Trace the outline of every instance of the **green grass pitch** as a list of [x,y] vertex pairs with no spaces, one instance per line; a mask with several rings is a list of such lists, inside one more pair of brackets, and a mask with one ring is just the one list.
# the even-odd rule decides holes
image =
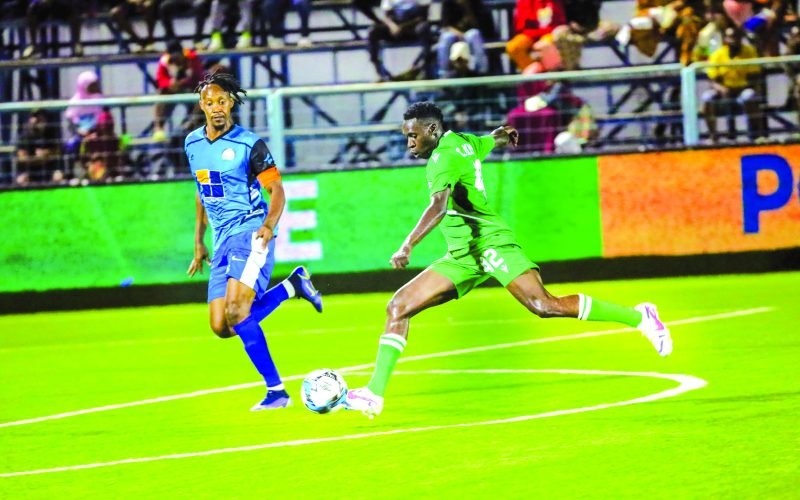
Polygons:
[[[701,498],[798,497],[800,490],[800,272],[756,275],[565,284],[550,287],[558,295],[579,291],[623,304],[653,300],[672,329],[676,349],[670,358],[660,358],[642,336],[613,324],[535,319],[500,288],[478,289],[464,299],[424,312],[413,320],[409,343],[389,387],[384,414],[373,421],[351,411],[318,416],[304,409],[297,396],[302,375],[318,367],[343,368],[373,363],[389,294],[326,296],[324,313],[318,316],[306,302],[291,301],[262,323],[295,405],[282,411],[251,413],[247,409],[264,395],[237,339],[219,340],[208,330],[205,304],[0,317],[0,498]],[[368,368],[342,373],[352,388],[366,383]],[[686,375],[673,380],[646,374]],[[122,407],[74,414],[111,405]]]

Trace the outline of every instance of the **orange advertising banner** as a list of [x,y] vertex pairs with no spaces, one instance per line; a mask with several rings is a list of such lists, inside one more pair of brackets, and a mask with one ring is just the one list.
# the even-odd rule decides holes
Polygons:
[[646,255],[685,255],[707,253],[718,253],[800,247],[800,145],[792,145],[604,156],[598,157],[603,246],[603,257]]

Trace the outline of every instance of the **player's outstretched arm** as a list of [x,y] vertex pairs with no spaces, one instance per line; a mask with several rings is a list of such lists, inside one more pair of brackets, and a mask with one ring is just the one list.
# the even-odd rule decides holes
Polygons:
[[209,253],[204,241],[207,224],[207,215],[198,193],[196,196],[196,215],[195,234],[194,257],[186,273],[191,277],[198,272],[203,273],[203,261],[210,264]]
[[446,188],[445,190],[435,193],[431,197],[431,202],[423,213],[415,227],[402,244],[399,250],[394,254],[390,260],[391,265],[395,269],[401,269],[406,267],[409,263],[410,254],[414,246],[415,246],[440,223],[446,214],[448,201],[450,194],[450,188]]
[[502,148],[510,145],[514,147],[518,146],[519,135],[518,131],[514,128],[508,125],[505,125],[494,130],[491,134],[495,140],[495,148]]

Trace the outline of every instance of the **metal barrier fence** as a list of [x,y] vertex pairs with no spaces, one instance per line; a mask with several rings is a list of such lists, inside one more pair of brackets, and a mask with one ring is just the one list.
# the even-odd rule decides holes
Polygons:
[[[198,97],[195,93],[182,95],[121,97],[82,100],[79,105],[62,100],[8,103],[0,104],[0,114],[9,115],[0,121],[4,126],[0,129],[0,185],[53,184],[83,184],[90,182],[141,180],[188,177],[189,173],[183,149],[183,141],[188,132],[204,124],[205,119],[197,107]],[[263,136],[268,137],[266,101],[268,90],[254,90],[249,93],[250,97],[237,112],[237,120]],[[152,134],[155,105],[165,106],[172,115],[164,137],[157,139]]]
[[[296,87],[249,91],[247,102],[238,111],[237,121],[267,139],[277,163],[288,170],[307,171],[409,163],[400,129],[403,112],[409,103],[425,99],[436,101],[444,110],[448,128],[482,134],[506,122],[520,129],[522,140],[517,155],[599,153],[606,151],[642,150],[701,145],[714,139],[721,141],[793,140],[797,133],[797,103],[792,100],[795,68],[800,68],[800,56],[738,61],[731,66],[759,66],[753,97],[756,107],[747,109],[735,98],[731,102],[709,99],[708,63],[697,63],[685,68],[677,64],[511,76],[334,86]],[[81,101],[82,109],[68,114],[69,101],[0,103],[0,123],[7,124],[0,132],[0,185],[39,183],[79,184],[94,181],[156,179],[188,176],[182,145],[187,132],[203,124],[203,117],[194,108],[198,96],[188,95],[121,97]],[[151,134],[154,105],[174,106],[166,141],[155,141]],[[717,119],[728,124],[717,129],[718,134],[709,134],[704,114],[713,103]],[[95,115],[84,123],[82,114]]]
[[[421,100],[431,100],[439,104],[445,113],[446,125],[460,131],[484,133],[504,123],[510,123],[520,129],[521,139],[517,154],[578,153],[585,149],[604,150],[637,147],[643,143],[659,146],[669,141],[682,142],[681,135],[668,136],[669,131],[664,122],[679,124],[680,65],[671,64],[607,70],[569,71],[528,75],[372,84],[287,88],[276,89],[268,98],[275,156],[304,169],[320,165],[339,166],[398,164],[406,161],[405,140],[399,133],[403,112],[410,103]],[[674,110],[664,109],[663,96],[671,93],[676,96]]]
[[[800,89],[800,55],[734,61],[724,65],[712,65],[706,62],[693,63],[681,70],[682,110],[684,129],[684,144],[691,147],[705,143],[765,142],[795,140],[799,139],[800,101],[797,93]],[[706,75],[709,70],[720,66],[728,68],[753,68],[749,87],[753,92],[735,92],[728,96],[716,96]],[[721,119],[725,127],[718,127]],[[713,134],[709,129],[716,129]]]

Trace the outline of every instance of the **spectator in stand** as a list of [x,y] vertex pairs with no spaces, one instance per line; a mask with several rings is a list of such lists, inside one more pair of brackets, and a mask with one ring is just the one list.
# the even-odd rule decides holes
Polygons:
[[[442,102],[442,110],[453,119],[452,128],[462,130],[479,130],[486,120],[488,99],[486,88],[480,84],[460,87],[451,87],[443,89]],[[456,41],[451,47],[447,63],[446,71],[449,78],[468,78],[484,75],[475,70],[476,65],[468,43],[464,41]]]
[[[139,51],[144,52],[154,52],[154,32],[157,19],[158,10],[160,5],[160,0],[122,0],[110,10],[110,18],[116,23],[120,30],[128,34],[131,40],[139,46]],[[147,34],[143,39],[132,26],[131,19],[136,15],[141,15],[145,22]]]
[[81,22],[85,7],[82,6],[82,2],[71,2],[67,0],[30,0],[26,15],[27,25],[30,38],[29,44],[23,52],[22,58],[30,58],[40,55],[41,41],[38,36],[42,23],[47,20],[55,20],[66,21],[69,25],[73,57],[79,57],[83,56],[83,48],[81,44]]
[[[584,109],[584,102],[573,94],[568,82],[542,81],[524,82],[519,88],[520,104],[509,112],[507,120],[512,127],[520,126],[520,143],[516,151],[523,152],[554,153],[560,144],[556,142],[561,133],[568,130],[576,116],[582,121],[587,119],[581,115]],[[577,137],[562,137],[559,142],[582,145],[585,141],[579,141]],[[533,66],[529,66],[522,74],[530,74]],[[591,125],[582,125],[583,129],[591,131]]]
[[[572,153],[579,152],[581,147],[593,138],[596,128],[590,107],[574,94],[567,82],[539,81],[524,82],[518,89],[520,104],[509,112],[507,120],[511,126],[521,131],[518,152],[542,152],[546,153],[559,152]],[[538,52],[538,59],[527,67],[522,73],[529,75],[546,72],[576,69],[579,65],[581,44],[575,40],[581,36],[574,33],[566,26],[561,25],[538,41],[535,47]]]
[[531,55],[531,51],[536,43],[544,36],[552,33],[553,29],[566,23],[565,11],[562,0],[517,0],[514,16],[514,24],[515,36],[506,44],[506,50],[512,60],[521,72],[536,61]]
[[594,41],[602,41],[611,38],[619,30],[619,26],[613,22],[605,21],[600,19],[600,12],[602,0],[564,0],[565,13],[567,24],[572,32]]
[[97,124],[90,134],[86,136],[81,149],[81,159],[86,178],[91,181],[95,182],[109,180],[122,180],[123,175],[122,168],[122,154],[120,150],[120,140],[114,131],[114,121],[110,111],[106,108],[100,114]]
[[[167,51],[161,56],[156,70],[157,92],[161,95],[185,93],[191,93],[202,78],[204,72],[202,63],[195,50],[183,48],[178,40],[170,40],[167,45]],[[155,110],[153,139],[157,142],[163,142],[168,139],[164,126],[166,119],[171,112],[175,105],[155,104]]]
[[70,106],[66,109],[64,114],[70,136],[65,145],[65,154],[77,154],[83,139],[93,130],[102,111],[100,105],[82,105],[81,101],[89,99],[96,99],[104,97],[102,93],[98,74],[91,70],[80,73],[76,80],[76,92],[70,99]]
[[724,0],[723,5],[726,12],[736,26],[744,30],[758,52],[763,56],[775,56],[779,55],[780,36],[784,18],[789,7],[789,2],[785,0]]
[[[797,110],[798,114],[798,122],[800,125],[800,63],[784,65],[785,72],[789,78],[789,90],[787,100],[785,107],[787,110],[793,108]],[[800,21],[795,21],[795,24],[791,27],[789,37],[787,41],[787,48],[786,55],[800,55]]]
[[253,14],[254,0],[212,0],[210,8],[212,26],[210,42],[206,50],[213,51],[219,51],[225,49],[225,38],[222,31],[226,23],[226,18],[233,20],[228,24],[231,32],[240,32],[235,48],[244,49],[252,47]]
[[707,24],[699,31],[697,42],[694,47],[692,57],[693,61],[706,61],[712,53],[722,46],[724,30],[730,26],[730,21],[725,12],[721,1],[713,0],[707,4],[707,8],[705,17]]
[[599,25],[600,21],[600,17],[599,13],[602,0],[564,0],[565,15],[567,24],[574,32],[585,35],[595,30]]
[[377,16],[374,9],[380,8],[381,0],[354,0],[353,5],[358,11],[365,15],[368,19],[374,23],[382,23],[381,18]]
[[[711,66],[706,71],[713,87],[702,94],[703,111],[712,143],[716,143],[718,139],[716,121],[718,114],[729,114],[737,108],[742,108],[747,116],[748,134],[753,141],[763,136],[762,124],[757,88],[760,72],[760,67],[753,65],[743,66]],[[738,61],[757,57],[757,52],[753,47],[742,43],[742,33],[737,29],[729,26],[724,33],[723,46],[710,55],[708,62],[712,64],[723,65],[732,61]],[[729,130],[729,138],[734,140],[733,131]]]
[[603,41],[610,39],[618,32],[619,26],[612,22],[600,20],[601,0],[564,0],[566,23],[567,32],[561,33],[559,37],[555,37],[556,32],[564,29],[559,26],[553,29],[554,38],[559,45],[558,49],[564,62],[564,69],[577,69],[580,65],[580,58],[583,46],[586,40]]
[[[428,20],[429,0],[381,0],[380,9],[373,11],[371,6],[372,2],[364,1],[356,2],[356,7],[376,22],[368,34],[368,47],[370,59],[382,81],[397,79],[413,79],[413,75],[424,69],[428,78],[432,77],[431,71],[427,71],[433,42],[430,24]],[[422,67],[414,67],[407,71],[401,76],[395,77],[386,69],[381,58],[380,45],[384,41],[420,41],[422,48]]]
[[441,30],[437,52],[437,58],[439,78],[452,78],[456,74],[446,69],[452,61],[451,54],[451,48],[457,41],[465,41],[469,46],[470,71],[479,74],[488,74],[489,64],[483,40],[496,38],[495,28],[491,16],[484,7],[482,0],[443,0],[441,14]]
[[309,22],[310,15],[312,7],[311,0],[260,0],[260,11],[263,17],[269,20],[269,46],[276,48],[283,47],[286,28],[285,23],[287,13],[293,7],[296,9],[300,19],[300,37],[297,42],[298,47],[310,47],[311,45]]
[[618,44],[625,47],[632,43],[640,52],[648,57],[654,57],[658,45],[661,40],[661,30],[671,26],[677,18],[677,11],[668,7],[671,0],[636,0],[636,13],[618,32],[615,37]]
[[14,183],[23,186],[33,182],[48,182],[54,179],[63,178],[63,174],[58,169],[60,157],[60,130],[58,118],[53,114],[41,109],[36,109],[31,112],[28,120],[23,126],[17,141],[16,157],[17,163],[17,176]]
[[682,64],[687,65],[691,62],[692,54],[703,20],[705,8],[702,0],[637,0],[637,11],[635,17],[622,27],[616,35],[616,41],[624,47],[631,43],[643,54],[649,57],[654,57],[658,45],[665,35],[674,35],[679,43],[679,58]]
[[675,0],[669,6],[677,12],[677,18],[671,25],[667,26],[662,30],[663,34],[669,35],[674,33],[675,38],[677,38],[679,46],[679,61],[684,65],[689,65],[692,61],[692,54],[705,20],[705,11],[706,7],[703,0]]
[[205,47],[203,41],[205,37],[204,24],[210,13],[211,0],[162,0],[159,9],[159,17],[163,24],[166,40],[175,41],[179,41],[174,30],[174,18],[190,15],[194,16],[195,26],[193,37],[195,47],[199,49]]
[[486,73],[478,71],[477,65],[474,61],[476,57],[473,54],[471,45],[465,41],[457,41],[451,47],[448,56],[448,60],[446,68],[447,73],[455,78],[468,78],[473,77],[482,76]]
[[583,44],[586,39],[581,35],[575,33],[566,25],[560,25],[550,33],[543,36],[532,46],[531,58],[533,62],[522,71],[527,74],[533,74],[551,71],[568,70],[579,70]]

